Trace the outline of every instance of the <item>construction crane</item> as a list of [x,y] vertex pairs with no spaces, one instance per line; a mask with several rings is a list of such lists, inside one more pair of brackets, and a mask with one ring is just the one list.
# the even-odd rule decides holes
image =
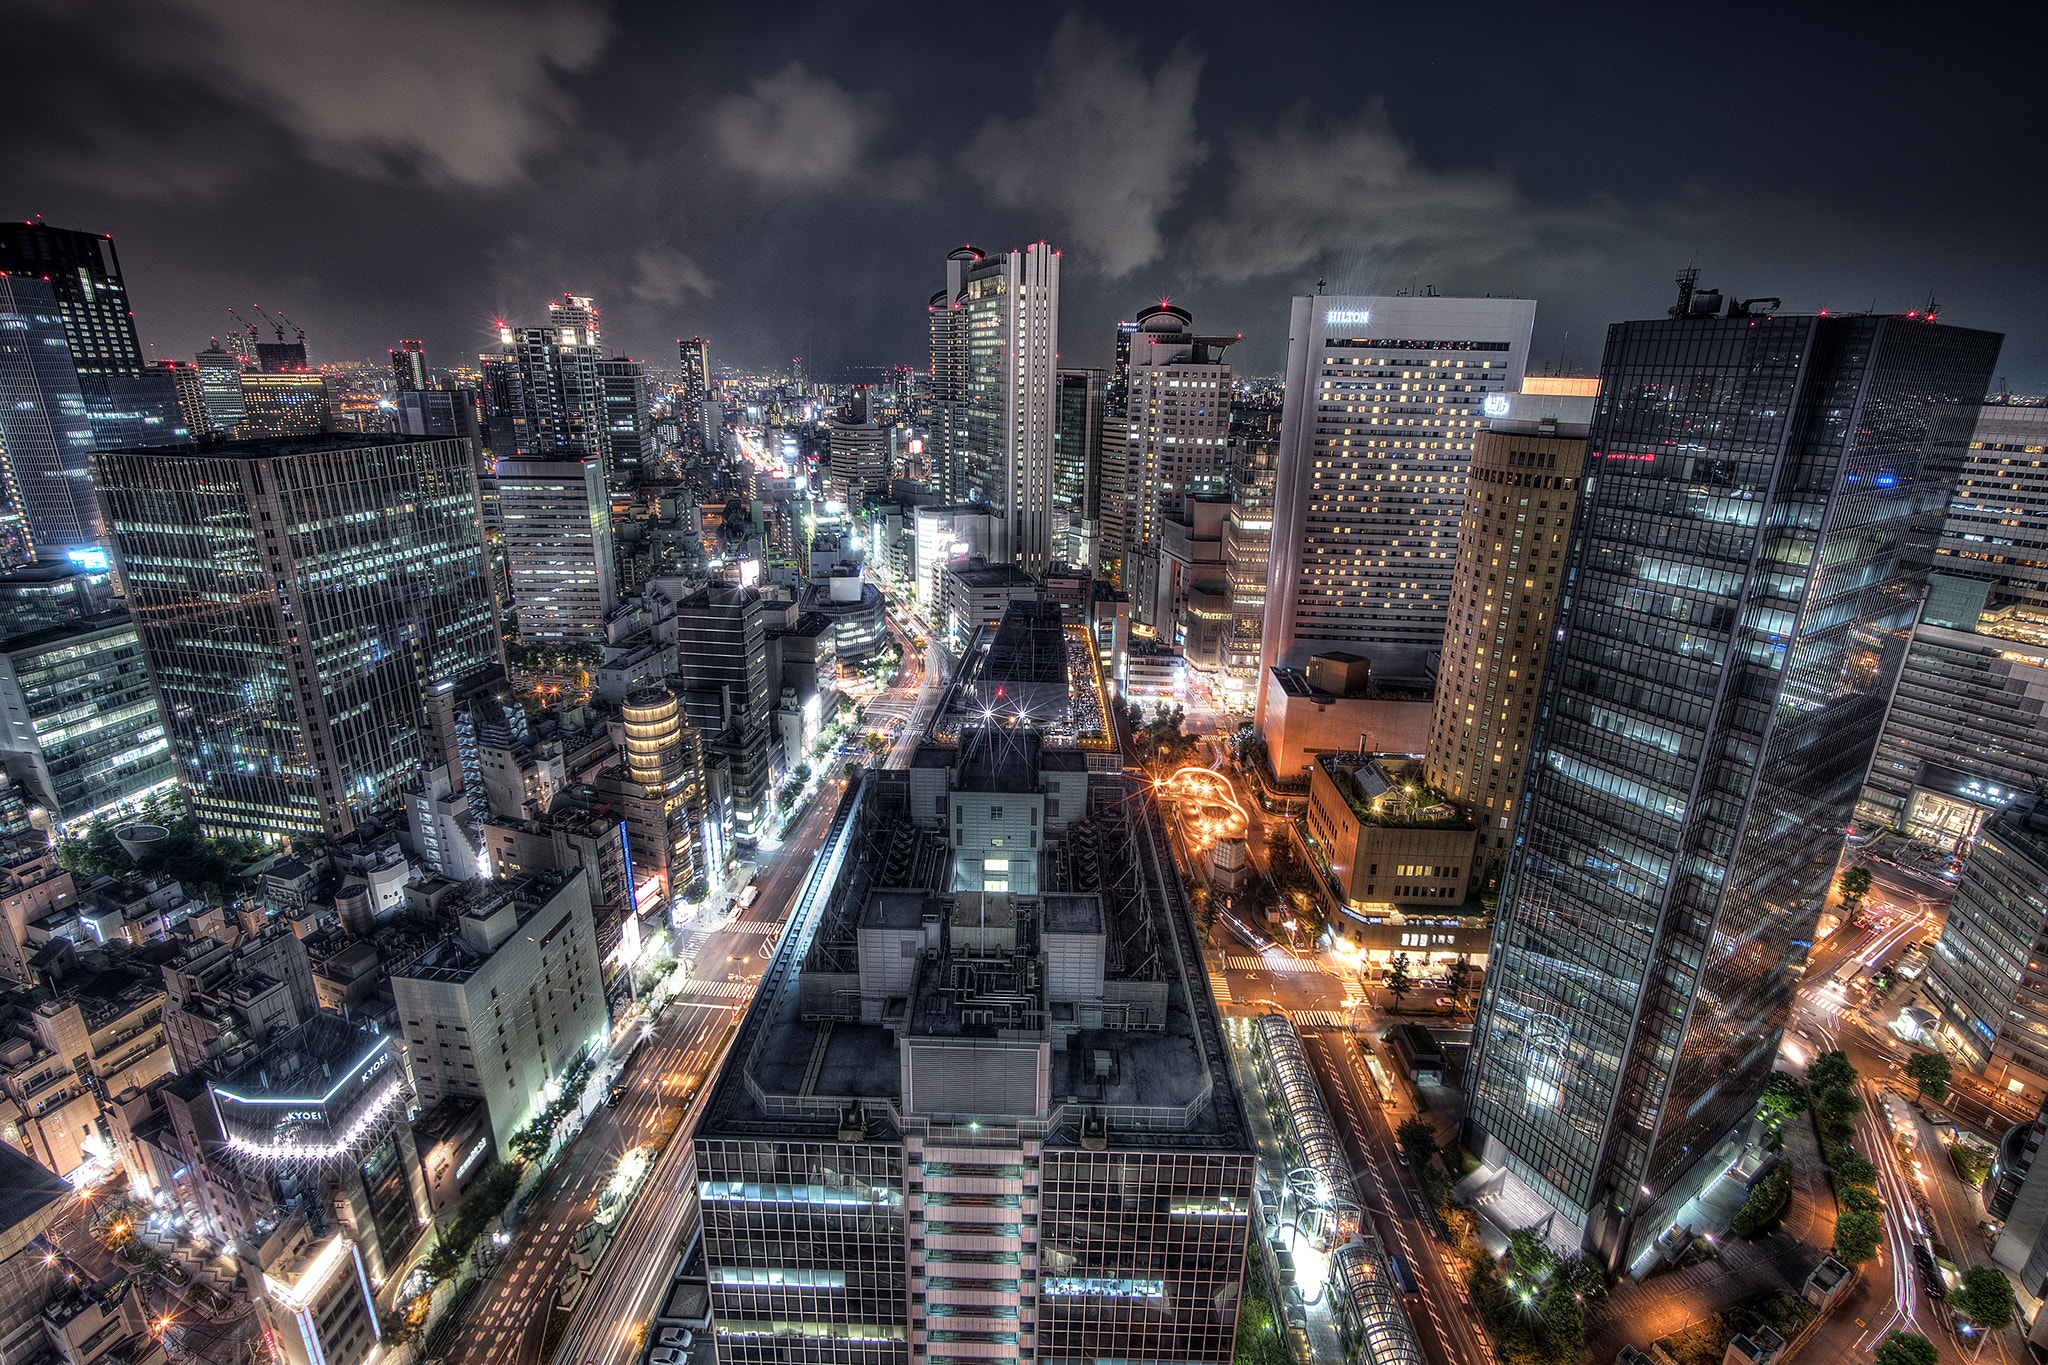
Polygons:
[[269,323],[274,331],[277,342],[282,345],[285,341],[285,329],[283,324],[272,318],[261,309],[260,305],[250,305],[265,322]]
[[[255,345],[260,341],[260,329],[255,325],[241,318],[231,307],[227,312],[240,326],[246,332],[249,339],[249,354],[253,357]],[[238,337],[242,334],[238,332],[234,334]]]
[[[302,345],[305,343],[306,336],[305,329],[292,322],[281,310],[275,310],[276,317],[287,326],[291,327],[295,334],[297,342]],[[280,340],[282,340],[282,333],[280,332]]]

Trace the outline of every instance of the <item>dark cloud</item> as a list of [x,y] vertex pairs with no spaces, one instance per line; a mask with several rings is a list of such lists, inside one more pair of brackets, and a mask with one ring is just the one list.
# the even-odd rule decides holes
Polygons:
[[[1936,292],[1950,321],[2009,332],[2003,369],[2021,389],[2048,390],[2048,282],[2036,260],[2048,192],[2023,166],[2043,127],[2026,46],[1875,1],[1852,28],[1784,6],[1769,12],[1769,51],[1726,55],[1700,37],[1743,22],[1724,8],[1502,13],[1468,21],[1436,11],[1222,4],[1019,12],[998,26],[922,0],[884,10],[825,4],[713,8],[638,0],[334,0],[315,6],[239,6],[214,0],[0,0],[12,57],[8,136],[0,141],[0,212],[115,233],[146,342],[188,356],[252,298],[306,325],[316,358],[378,355],[399,336],[423,336],[436,359],[458,361],[491,344],[494,317],[532,320],[563,290],[599,296],[612,345],[672,364],[674,336],[704,333],[723,362],[771,367],[803,354],[814,372],[925,359],[925,303],[959,241],[999,249],[1045,238],[1067,251],[1062,350],[1070,364],[1107,364],[1115,320],[1162,293],[1195,310],[1203,327],[1246,334],[1231,358],[1251,372],[1281,365],[1289,295],[1314,289],[1511,293],[1538,298],[1538,356],[1593,365],[1607,321],[1662,312],[1674,269],[1693,259],[1718,286],[1802,306],[1912,308]],[[1968,73],[1936,92],[1924,72]]]
[[961,164],[1001,205],[1055,214],[1079,250],[1078,261],[1116,279],[1158,259],[1164,246],[1159,220],[1181,200],[1192,169],[1207,154],[1194,115],[1202,59],[1182,44],[1149,76],[1135,60],[1137,45],[1074,13],[1061,22],[1035,81],[1033,113],[1021,118],[990,117],[960,156]]

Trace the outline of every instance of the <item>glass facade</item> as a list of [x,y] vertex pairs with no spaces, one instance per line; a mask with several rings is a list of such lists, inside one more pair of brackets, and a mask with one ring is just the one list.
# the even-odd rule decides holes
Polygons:
[[104,376],[140,377],[146,368],[111,236],[50,226],[36,221],[0,224],[0,271],[11,276],[37,277],[48,282],[62,319],[65,336],[78,374],[85,382]]
[[1054,510],[1070,515],[1092,519],[1098,516],[1101,440],[1106,388],[1102,369],[1063,369],[1058,372],[1058,395],[1054,437]]
[[13,515],[0,538],[28,558],[61,559],[67,550],[97,546],[102,536],[87,463],[95,444],[84,395],[66,337],[67,325],[49,281],[0,274],[0,474],[4,474],[6,500]]
[[1532,775],[1503,886],[1469,1083],[1468,1142],[1485,1163],[1517,1177],[1617,1269],[1647,1251],[1752,1110],[1775,1057],[1792,995],[1918,609],[1933,541],[1956,472],[1940,453],[1971,420],[1993,369],[2000,337],[1900,317],[1739,317],[1620,323],[1610,330],[1588,453],[1588,479],[1565,575],[1563,629],[1534,720]]
[[2048,817],[2029,806],[2003,813],[1986,825],[1959,885],[1930,965],[1927,996],[1941,1012],[1935,1028],[1949,1053],[1971,1070],[2027,1099],[2039,1101],[2048,1090],[2048,985],[2044,978],[2042,939],[2048,935]]
[[9,640],[0,649],[0,707],[5,712],[4,739],[10,768],[25,779],[34,799],[58,822],[82,819],[123,807],[134,807],[175,781],[175,766],[135,629],[127,614],[115,613]]
[[316,438],[97,454],[93,474],[109,518],[109,533],[191,807],[209,834],[267,838],[306,834],[344,837],[364,815],[395,801],[418,767],[426,688],[501,663],[469,445],[466,441],[332,435]]

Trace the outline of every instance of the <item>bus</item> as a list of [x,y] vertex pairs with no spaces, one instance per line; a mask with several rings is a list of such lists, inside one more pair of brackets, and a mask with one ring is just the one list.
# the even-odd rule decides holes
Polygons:
[[1388,1259],[1389,1267],[1403,1295],[1415,1295],[1419,1293],[1419,1285],[1406,1258],[1399,1255],[1390,1255]]

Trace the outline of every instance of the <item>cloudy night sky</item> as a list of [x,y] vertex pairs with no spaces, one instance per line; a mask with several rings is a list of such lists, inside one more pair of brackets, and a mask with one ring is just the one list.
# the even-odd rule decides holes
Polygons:
[[1513,294],[1539,299],[1535,364],[1592,372],[1608,321],[1662,314],[1682,264],[1734,296],[1783,296],[1786,308],[1903,311],[1937,297],[1947,321],[2008,334],[2000,370],[2020,392],[2048,392],[2038,7],[1259,5],[1033,7],[539,3],[373,0],[248,5],[216,0],[1,0],[14,86],[0,160],[0,215],[114,233],[148,353],[187,359],[253,301],[306,327],[315,362],[379,356],[400,337],[423,337],[435,364],[459,363],[494,345],[493,318],[544,323],[547,298],[567,290],[598,297],[610,349],[673,366],[675,336],[703,332],[720,364],[777,369],[799,354],[825,379],[845,366],[927,362],[923,309],[955,244],[1001,250],[1043,237],[1064,249],[1062,348],[1068,364],[1108,364],[1114,321],[1162,295],[1191,308],[1202,331],[1242,331],[1241,372],[1280,368],[1289,295],[1309,291]]

